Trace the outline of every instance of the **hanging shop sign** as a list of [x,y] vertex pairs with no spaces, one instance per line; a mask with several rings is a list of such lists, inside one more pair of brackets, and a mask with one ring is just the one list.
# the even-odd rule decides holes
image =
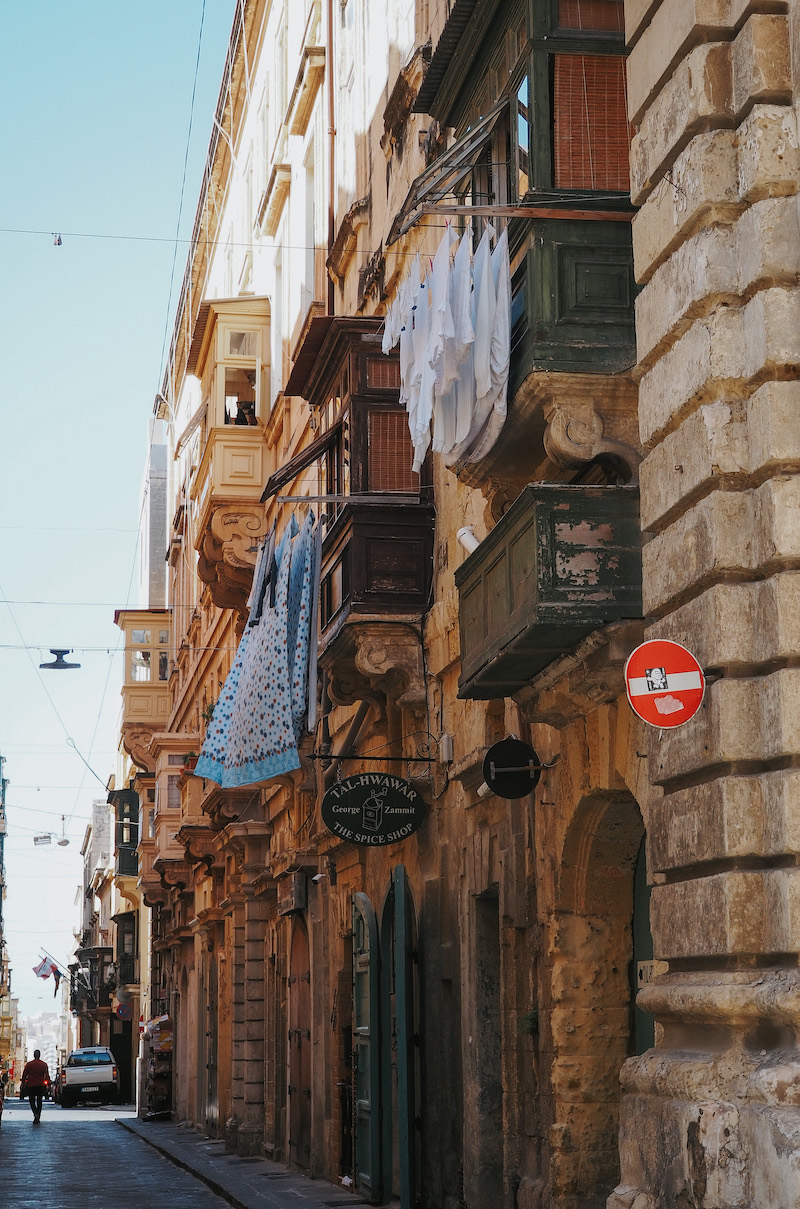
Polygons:
[[628,699],[634,712],[651,726],[662,728],[674,728],[690,720],[700,708],[705,690],[705,678],[699,663],[692,653],[680,644],[667,640],[656,640],[642,644],[633,651],[625,664],[625,680]]
[[408,781],[389,773],[369,772],[345,778],[333,784],[324,795],[321,808],[323,821],[330,831],[343,840],[363,846],[385,846],[405,840],[421,826],[426,814],[426,804],[420,795]]
[[540,778],[542,765],[533,747],[513,736],[509,736],[490,747],[486,753],[483,765],[483,774],[485,782],[494,793],[505,799],[517,799],[525,796],[534,790]]

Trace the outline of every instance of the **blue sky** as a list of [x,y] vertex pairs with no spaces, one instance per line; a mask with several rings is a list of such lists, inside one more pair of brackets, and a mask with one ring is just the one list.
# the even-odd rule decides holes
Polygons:
[[[81,874],[80,846],[94,799],[114,770],[122,668],[113,608],[137,602],[136,535],[149,422],[187,254],[186,242],[178,243],[171,302],[170,287],[190,117],[192,125],[180,237],[185,241],[191,230],[237,0],[138,0],[134,5],[30,0],[4,7],[0,16],[0,87],[5,115],[0,206],[0,742],[8,788],[4,919],[13,972],[12,987],[26,1015],[53,1007],[53,987],[31,974],[43,948],[66,961],[80,916],[73,900]],[[56,646],[73,648],[81,670],[39,673],[37,664]],[[64,814],[70,846],[33,847],[33,834],[61,830]],[[96,777],[67,742],[71,738]],[[191,98],[200,49],[194,110]]]

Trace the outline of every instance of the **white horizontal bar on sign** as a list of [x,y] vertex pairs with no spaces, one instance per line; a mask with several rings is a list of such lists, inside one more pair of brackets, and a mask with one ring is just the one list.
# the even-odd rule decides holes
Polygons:
[[700,689],[702,685],[701,676],[697,670],[678,673],[667,673],[666,678],[666,683],[655,689],[649,685],[646,677],[637,677],[630,679],[628,683],[630,696],[635,696],[648,694],[652,695],[666,691],[676,691],[696,689]]

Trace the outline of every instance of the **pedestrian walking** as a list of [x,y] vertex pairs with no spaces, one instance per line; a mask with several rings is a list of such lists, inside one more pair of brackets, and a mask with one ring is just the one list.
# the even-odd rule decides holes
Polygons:
[[40,1049],[35,1049],[33,1059],[26,1064],[22,1073],[21,1086],[21,1098],[27,1095],[33,1114],[33,1124],[39,1124],[45,1091],[50,1082],[49,1070],[46,1063],[41,1060],[41,1053]]
[[6,1071],[0,1075],[0,1127],[2,1124],[2,1120],[5,1096],[8,1079],[8,1072]]

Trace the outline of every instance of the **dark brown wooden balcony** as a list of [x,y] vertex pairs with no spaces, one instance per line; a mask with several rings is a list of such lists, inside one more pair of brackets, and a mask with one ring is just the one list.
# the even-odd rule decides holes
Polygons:
[[554,659],[572,649],[587,634],[611,620],[641,617],[641,548],[638,490],[635,486],[571,486],[530,483],[482,543],[455,572],[459,594],[462,671],[459,682],[460,698],[490,699],[513,695]]
[[329,525],[323,544],[320,603],[321,650],[327,646],[347,622],[361,619],[418,617],[426,607],[431,587],[435,507],[414,495],[386,495],[385,500],[362,502],[355,496],[339,507],[338,513]]

